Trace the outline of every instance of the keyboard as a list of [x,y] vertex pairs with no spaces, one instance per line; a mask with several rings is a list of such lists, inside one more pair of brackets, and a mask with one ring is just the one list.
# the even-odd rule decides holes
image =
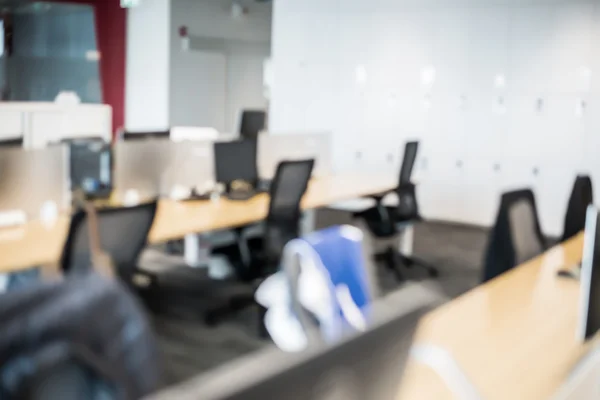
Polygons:
[[225,194],[225,197],[229,199],[230,200],[239,201],[243,201],[248,200],[255,196],[257,193],[256,191],[244,190],[233,190]]

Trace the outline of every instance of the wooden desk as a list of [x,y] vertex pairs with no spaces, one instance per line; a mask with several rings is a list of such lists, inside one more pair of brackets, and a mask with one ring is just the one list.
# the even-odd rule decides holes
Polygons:
[[[547,399],[555,393],[577,362],[589,348],[589,344],[583,345],[576,340],[576,329],[578,318],[579,282],[556,277],[556,270],[580,262],[582,254],[583,238],[582,234],[572,240],[488,283],[473,290],[429,314],[422,320],[417,333],[416,342],[440,347],[449,352],[475,387],[483,399]],[[426,367],[411,361],[407,368],[404,382],[400,392],[399,399],[453,399],[452,395],[439,379],[431,379],[431,371]]]
[[[263,220],[268,212],[268,196],[263,194],[246,201],[230,201],[224,198],[214,202],[210,201],[180,202],[166,199],[160,201],[154,224],[149,235],[150,243],[158,243],[173,239],[181,238],[187,234],[205,232],[234,227]],[[21,227],[0,229],[0,272],[10,272],[55,262],[59,259],[67,233],[70,217],[61,215],[53,224],[45,225],[40,221],[32,221]],[[312,179],[301,206],[308,209],[323,207],[336,202],[383,192],[394,187],[396,178],[392,176],[387,177],[352,175],[339,175]]]

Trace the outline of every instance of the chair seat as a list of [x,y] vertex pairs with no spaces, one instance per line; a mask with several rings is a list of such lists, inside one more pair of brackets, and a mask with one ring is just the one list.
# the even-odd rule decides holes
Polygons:
[[400,215],[395,207],[385,207],[386,217],[382,216],[379,209],[374,207],[365,211],[355,214],[355,217],[364,219],[369,229],[374,236],[381,238],[395,236],[408,226],[422,219],[417,215],[408,217],[406,216]]

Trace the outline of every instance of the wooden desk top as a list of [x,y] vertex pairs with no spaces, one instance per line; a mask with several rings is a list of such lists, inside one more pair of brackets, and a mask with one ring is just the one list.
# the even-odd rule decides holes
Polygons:
[[[187,234],[206,232],[239,226],[260,221],[266,217],[268,209],[268,196],[263,194],[246,201],[230,201],[226,199],[211,201],[180,202],[166,199],[160,201],[154,224],[149,235],[149,242],[156,243],[182,238]],[[69,216],[62,216],[50,224],[45,224],[40,221],[32,221],[23,226],[12,228],[0,228],[0,273],[21,270],[34,266],[53,263],[59,259],[68,230]],[[320,177],[312,180],[302,203],[303,209],[309,209],[323,207],[336,202],[383,192],[395,187],[396,177],[385,177],[358,175],[335,175],[327,177]]]
[[[473,290],[427,315],[420,324],[415,343],[437,346],[448,351],[484,399],[548,399],[557,391],[577,362],[589,347],[576,341],[576,331],[579,308],[579,281],[556,277],[556,272],[563,267],[573,265],[581,260],[583,243],[583,233],[575,238],[535,259],[522,265],[492,281]],[[432,380],[429,368],[412,361],[408,366],[399,399],[450,399],[454,398],[438,377]]]

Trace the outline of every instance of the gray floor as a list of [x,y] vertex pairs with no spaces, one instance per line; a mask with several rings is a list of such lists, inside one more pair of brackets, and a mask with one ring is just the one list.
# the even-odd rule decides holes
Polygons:
[[[163,317],[155,317],[155,325],[163,352],[168,384],[178,382],[260,348],[267,343],[258,338],[255,311],[249,309],[215,328],[209,328],[198,322],[189,322]],[[414,249],[416,255],[438,267],[441,273],[437,281],[440,290],[450,298],[456,297],[477,285],[481,274],[481,263],[487,235],[485,231],[479,228],[448,225],[436,223],[425,223],[416,227]],[[379,268],[379,281],[384,293],[400,288],[394,277],[389,271]],[[406,271],[418,280],[425,277],[416,271]]]

